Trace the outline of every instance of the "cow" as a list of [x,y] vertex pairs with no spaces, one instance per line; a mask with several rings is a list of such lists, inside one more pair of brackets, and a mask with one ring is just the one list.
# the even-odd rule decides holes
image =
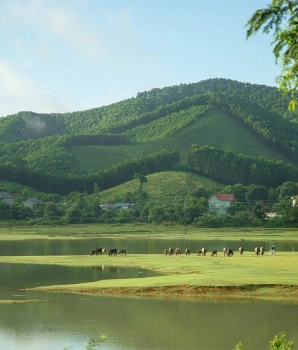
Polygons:
[[217,250],[213,250],[211,254],[212,257],[216,256],[217,258]]
[[117,256],[117,248],[113,248],[109,249],[108,255],[111,256]]
[[170,247],[168,251],[168,253],[169,255],[173,255],[174,253],[174,248]]
[[190,255],[190,248],[186,248],[185,253],[186,255]]
[[90,253],[90,256],[94,255],[98,255],[97,249],[92,249]]
[[226,255],[227,249],[226,247],[224,248],[223,249],[224,257]]
[[244,249],[241,247],[239,247],[239,251],[240,255],[243,255]]
[[168,255],[168,251],[169,253],[168,249],[165,249],[164,252],[165,255]]
[[102,254],[102,248],[95,248],[97,249],[97,253]]
[[265,249],[262,247],[260,247],[260,254],[263,255],[264,255]]
[[126,257],[126,249],[121,249],[118,253],[118,255],[125,255]]
[[104,247],[102,250],[102,254],[106,254],[106,249]]
[[227,256],[229,257],[233,256],[233,250],[234,249],[228,248],[226,252]]
[[260,248],[258,247],[256,247],[255,250],[256,255],[259,255],[260,253]]
[[206,248],[201,248],[203,249],[199,249],[197,252],[197,255],[201,255],[205,256],[207,252]]
[[176,248],[175,251],[176,256],[177,255],[181,255],[181,249],[180,248]]

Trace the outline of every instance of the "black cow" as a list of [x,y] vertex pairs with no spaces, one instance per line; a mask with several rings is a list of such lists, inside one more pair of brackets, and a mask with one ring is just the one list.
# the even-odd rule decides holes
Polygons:
[[185,253],[186,255],[190,255],[190,248],[186,248]]
[[212,257],[216,256],[217,258],[217,250],[213,250],[211,254]]
[[94,255],[98,255],[97,249],[92,249],[90,253],[90,256]]
[[244,249],[241,247],[239,247],[239,251],[240,255],[243,255]]
[[224,257],[226,255],[227,249],[226,247],[224,248],[223,249]]
[[118,253],[118,255],[125,255],[126,257],[126,249],[121,249]]
[[228,248],[226,252],[227,256],[229,257],[233,256],[233,250],[234,249]]
[[102,254],[102,252],[103,248],[95,248],[97,249],[97,253]]
[[260,254],[263,255],[264,255],[265,249],[262,247],[260,247]]
[[111,256],[117,256],[117,248],[111,248],[113,249],[109,249],[108,255]]
[[165,249],[164,252],[165,255],[168,255],[169,252],[168,249]]
[[170,247],[168,251],[168,253],[169,255],[173,255],[174,253],[174,248]]
[[256,247],[255,250],[256,255],[259,255],[260,253],[260,248],[258,247]]

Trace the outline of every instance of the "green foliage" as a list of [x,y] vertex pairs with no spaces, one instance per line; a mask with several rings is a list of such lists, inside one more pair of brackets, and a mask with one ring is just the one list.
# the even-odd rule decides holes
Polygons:
[[263,192],[261,197],[267,197],[267,192],[265,188],[276,187],[287,181],[298,181],[298,171],[288,165],[286,165],[279,161],[270,161],[260,157],[258,158],[221,150],[213,147],[193,145],[188,152],[189,164],[192,170],[206,176],[212,178],[216,181],[229,184],[235,184],[239,183],[245,185],[255,185],[260,186],[253,189],[260,198],[260,192]]
[[105,336],[103,336],[105,335],[101,336],[97,338],[92,339],[85,343],[84,344],[85,349],[88,350],[96,350],[98,345],[104,341],[105,340]]
[[267,8],[263,9],[257,10],[250,19],[247,24],[248,28],[247,33],[248,38],[262,29],[264,33],[268,34],[269,32],[273,31],[273,39],[272,44],[274,45],[273,52],[277,62],[281,65],[282,69],[281,75],[277,79],[280,89],[285,93],[291,93],[294,98],[289,104],[289,109],[294,110],[297,104],[297,97],[295,97],[298,90],[298,20],[298,5],[297,1],[287,0],[272,0],[272,2]]
[[[274,336],[273,340],[269,342],[269,350],[289,350],[293,348],[294,348],[294,343],[291,341],[287,342],[286,337],[286,333],[284,332],[282,332],[277,335]],[[242,342],[240,341],[236,346],[234,349],[235,350],[244,350],[244,346]]]
[[286,333],[284,332],[282,332],[277,335],[275,335],[273,339],[269,344],[270,344],[269,349],[272,350],[289,350],[294,347],[294,343],[291,341],[287,342],[286,337]]
[[234,349],[235,350],[244,350],[244,346],[242,342],[240,341],[236,346]]

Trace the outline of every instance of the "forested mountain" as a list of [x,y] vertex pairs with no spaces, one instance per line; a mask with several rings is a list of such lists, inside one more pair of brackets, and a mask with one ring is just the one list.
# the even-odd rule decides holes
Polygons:
[[[241,175],[245,185],[254,184],[268,186],[277,186],[286,181],[298,181],[298,134],[297,113],[290,112],[287,107],[290,99],[281,94],[276,88],[239,82],[225,79],[210,79],[196,83],[162,88],[139,93],[136,97],[106,106],[85,111],[61,114],[40,114],[32,112],[20,112],[0,119],[0,180],[8,180],[23,184],[44,192],[59,193],[65,195],[73,191],[86,191],[91,194],[95,181],[103,190],[133,179],[134,173],[150,174],[155,172],[180,168],[199,173],[225,184],[233,184],[241,181]],[[217,166],[210,166],[204,157],[215,160]],[[270,175],[270,181],[265,180]]]

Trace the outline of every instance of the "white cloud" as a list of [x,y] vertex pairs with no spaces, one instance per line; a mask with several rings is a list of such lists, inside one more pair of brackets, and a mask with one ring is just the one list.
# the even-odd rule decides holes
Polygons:
[[[69,45],[79,53],[83,55],[98,58],[105,54],[107,49],[102,39],[99,35],[95,35],[85,24],[79,12],[79,8],[74,1],[61,2],[38,0],[15,0],[3,2],[0,6],[0,20],[5,18],[7,25],[10,22],[27,30],[31,31],[31,51],[34,46],[37,51],[40,46],[44,49],[46,44],[51,45],[51,39],[60,39],[64,44]],[[22,40],[28,40],[27,37]]]
[[67,112],[67,108],[54,99],[52,92],[48,91],[46,87],[41,85],[25,76],[8,62],[4,60],[0,60],[0,116],[4,116],[22,111],[32,111],[41,113],[62,112]]

